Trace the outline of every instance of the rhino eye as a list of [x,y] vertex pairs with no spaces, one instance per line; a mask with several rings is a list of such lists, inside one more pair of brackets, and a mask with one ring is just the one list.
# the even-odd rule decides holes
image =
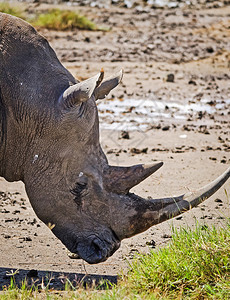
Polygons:
[[77,204],[79,207],[81,204],[81,199],[83,195],[87,188],[87,183],[83,182],[78,182],[75,187],[71,190],[69,191],[75,196],[74,200]]

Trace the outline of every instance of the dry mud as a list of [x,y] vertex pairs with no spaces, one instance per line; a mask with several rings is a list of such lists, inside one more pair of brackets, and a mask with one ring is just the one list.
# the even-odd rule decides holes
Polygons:
[[[101,129],[101,143],[110,163],[116,165],[128,165],[142,163],[150,163],[156,160],[164,161],[164,165],[158,172],[132,190],[144,197],[160,197],[176,195],[201,187],[220,175],[229,166],[230,136],[229,131],[230,109],[230,7],[220,0],[221,5],[157,9],[150,6],[127,9],[119,6],[110,6],[106,8],[67,6],[73,9],[77,9],[102,27],[111,30],[92,32],[75,30],[70,32],[40,31],[49,41],[63,64],[70,70],[75,77],[81,80],[95,74],[102,68],[108,76],[123,67],[124,77],[121,85],[106,98],[98,103]],[[196,224],[224,226],[224,218],[229,216],[230,186],[229,181],[213,196],[198,207],[177,218],[153,227],[144,233],[122,242],[121,248],[105,262],[97,265],[90,265],[81,260],[72,260],[67,256],[65,248],[52,234],[48,228],[38,220],[30,205],[22,182],[9,183],[0,177],[0,240],[1,246],[0,287],[9,284],[12,270],[20,270],[15,277],[18,282],[26,276],[30,280],[40,282],[43,276],[47,282],[53,275],[50,287],[60,288],[68,275],[72,280],[88,282],[102,278],[117,282],[117,276],[122,270],[126,271],[128,264],[136,252],[145,253],[151,249],[161,247],[170,241],[172,227],[188,226],[192,227]],[[45,10],[52,5],[28,3],[28,9],[31,13],[35,10]]]

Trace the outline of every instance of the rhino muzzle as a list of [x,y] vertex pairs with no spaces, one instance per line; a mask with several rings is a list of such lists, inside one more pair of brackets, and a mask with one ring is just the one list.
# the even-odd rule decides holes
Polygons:
[[70,252],[71,256],[75,258],[80,258],[91,264],[94,264],[105,261],[120,247],[121,242],[113,230],[107,227],[98,228],[95,224],[88,234],[84,232],[80,234],[74,230],[74,228],[72,232],[69,232],[68,228],[59,228],[55,226],[52,230],[55,235],[60,239]]
[[102,262],[108,259],[120,246],[120,242],[114,234],[110,234],[103,238],[101,238],[98,236],[89,237],[83,241],[78,243],[77,246],[76,251],[71,251],[78,254],[80,258],[84,259],[86,261],[91,264]]

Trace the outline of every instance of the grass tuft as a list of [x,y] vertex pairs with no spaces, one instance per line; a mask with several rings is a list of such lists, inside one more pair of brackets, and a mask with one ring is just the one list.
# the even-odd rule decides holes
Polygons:
[[180,295],[184,298],[193,299],[198,299],[204,297],[216,297],[215,299],[230,299],[230,227],[228,222],[225,228],[217,229],[215,227],[199,226],[193,231],[189,228],[178,231],[174,229],[174,232],[171,244],[155,252],[152,251],[149,255],[140,255],[132,264],[127,277],[128,284],[133,291],[140,293],[149,294],[151,292],[175,298]]
[[98,29],[96,25],[85,17],[86,16],[83,16],[78,13],[68,10],[52,9],[46,13],[38,15],[37,19],[34,21],[33,25],[44,28],[55,30],[71,30],[77,28],[77,29],[92,30],[96,30]]
[[97,30],[101,30],[106,31],[106,29],[100,28],[86,17],[76,12],[69,10],[52,9],[47,11],[46,13],[40,13],[42,14],[35,13],[32,19],[26,12],[15,6],[9,5],[11,4],[4,2],[0,2],[0,12],[6,13],[23,19],[30,23],[36,27],[45,28],[53,30],[61,30],[59,31],[76,29],[85,30],[90,30],[92,31]]
[[25,18],[23,13],[21,9],[18,7],[9,5],[9,4],[5,2],[1,2],[0,5],[0,12],[9,14],[23,19]]

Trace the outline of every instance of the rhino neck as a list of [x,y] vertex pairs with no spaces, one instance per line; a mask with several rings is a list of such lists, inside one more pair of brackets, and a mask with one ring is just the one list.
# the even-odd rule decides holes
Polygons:
[[0,93],[0,175],[10,182],[15,181],[24,180],[25,162],[30,158],[31,162],[33,161],[35,142],[35,138],[37,138],[41,135],[42,129],[46,122],[46,113],[38,109],[38,113],[28,108],[25,101],[9,101],[8,97],[3,96],[3,93]]
[[25,147],[27,143],[20,135],[18,129],[14,126],[13,122],[9,122],[9,118],[7,117],[6,121],[2,122],[3,134],[1,143],[0,160],[1,165],[0,168],[0,176],[4,177],[9,182],[23,180],[23,166],[24,156],[26,155],[27,149]]

